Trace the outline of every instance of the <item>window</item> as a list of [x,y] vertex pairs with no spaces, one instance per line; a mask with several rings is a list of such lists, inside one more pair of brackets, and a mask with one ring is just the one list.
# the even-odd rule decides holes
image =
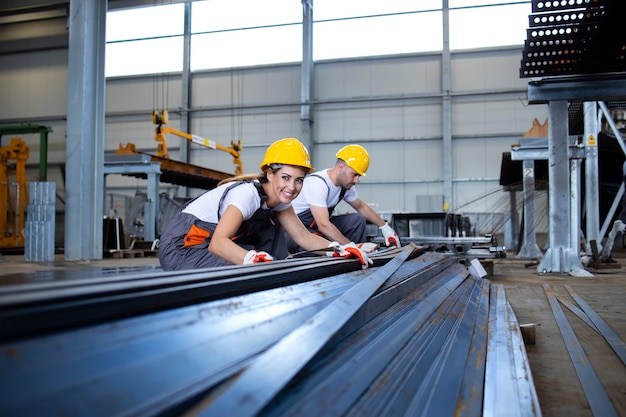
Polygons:
[[385,1],[373,0],[314,0],[313,56],[314,60],[349,57],[405,53],[442,50],[442,29],[441,0],[389,0]]
[[191,70],[268,64],[284,62],[299,62],[302,58],[302,6],[299,0],[211,0],[192,3],[192,23]]
[[[213,69],[300,61],[302,57],[302,0],[206,0],[191,2],[191,70]],[[443,45],[441,0],[314,0],[313,56],[314,60],[435,51],[440,51]],[[112,11],[107,14],[106,76],[145,74],[183,71],[184,3]],[[473,48],[524,44],[531,6],[530,0],[449,0],[450,34],[450,49],[455,50]]]
[[[531,2],[526,2],[499,0],[450,0],[450,50],[524,44],[526,37],[526,30],[529,26],[528,16],[531,12]],[[498,4],[480,7],[467,7],[487,3]]]
[[184,4],[174,4],[170,5],[115,11],[107,13],[105,74],[107,77],[114,76],[181,71],[183,63],[183,46]]

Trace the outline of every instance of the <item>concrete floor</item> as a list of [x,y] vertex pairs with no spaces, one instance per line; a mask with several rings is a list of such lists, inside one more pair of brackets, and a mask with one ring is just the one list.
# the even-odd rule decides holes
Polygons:
[[[494,260],[493,270],[489,278],[492,283],[503,283],[507,296],[520,324],[536,323],[536,344],[527,346],[527,351],[543,417],[591,417],[592,413],[567,350],[542,284],[550,284],[554,290],[572,302],[564,286],[569,285],[605,320],[622,341],[626,341],[626,248],[616,248],[613,256],[619,267],[599,270],[589,269],[593,277],[575,277],[564,274],[539,275],[534,266],[526,267],[529,261],[517,260],[512,257]],[[28,282],[40,282],[142,272],[148,270],[160,270],[157,257],[141,257],[116,259],[108,258],[101,260],[85,262],[67,262],[58,254],[54,263],[27,263],[21,255],[4,256],[0,256],[0,285]],[[603,338],[567,309],[563,308],[566,316],[619,416],[626,416],[626,368]]]

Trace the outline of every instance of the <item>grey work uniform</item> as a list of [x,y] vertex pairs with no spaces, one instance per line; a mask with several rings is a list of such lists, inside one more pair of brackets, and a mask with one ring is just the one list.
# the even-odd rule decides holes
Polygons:
[[232,240],[244,249],[250,250],[265,251],[277,259],[284,259],[288,255],[284,232],[276,217],[276,212],[288,208],[291,204],[281,204],[270,210],[266,204],[267,197],[259,181],[241,181],[222,185],[201,195],[184,206],[168,225],[160,238],[159,251],[159,261],[164,271],[194,269],[230,265],[231,263],[210,252],[208,247],[220,217],[229,205],[234,205],[241,210],[245,218]]
[[[358,213],[352,213],[337,215],[332,215],[336,206],[343,200],[349,203],[357,199],[358,195],[354,186],[349,189],[334,185],[327,173],[327,169],[305,176],[303,188],[301,192],[292,203],[294,210],[306,228],[312,233],[328,238],[321,233],[310,210],[310,206],[327,207],[329,214],[329,220],[346,238],[353,242],[365,242],[367,237],[365,217]],[[293,253],[303,250],[285,233],[289,251]]]

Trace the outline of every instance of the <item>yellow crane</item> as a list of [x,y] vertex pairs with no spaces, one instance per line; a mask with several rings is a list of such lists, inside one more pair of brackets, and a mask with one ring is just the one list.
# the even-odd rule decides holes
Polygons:
[[[22,232],[25,224],[25,211],[28,200],[28,190],[26,174],[26,164],[29,157],[29,149],[25,142],[20,138],[12,138],[9,146],[0,147],[0,247],[24,246],[24,237]],[[12,198],[11,189],[12,182],[10,180],[13,175],[15,179],[14,183],[16,187],[15,194]],[[9,161],[15,161],[15,169],[9,168]]]
[[240,152],[242,149],[241,139],[236,143],[231,140],[231,146],[227,147],[220,145],[213,141],[197,135],[183,132],[168,126],[168,113],[166,109],[159,112],[153,110],[152,120],[156,127],[154,140],[158,142],[156,156],[165,158],[169,158],[167,147],[166,134],[174,134],[202,146],[227,152],[233,156],[233,162],[236,166],[235,175],[241,175],[243,171],[242,163],[240,157]]

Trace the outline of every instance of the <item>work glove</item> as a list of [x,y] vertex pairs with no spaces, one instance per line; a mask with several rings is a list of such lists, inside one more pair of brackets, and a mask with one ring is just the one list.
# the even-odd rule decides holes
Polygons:
[[332,257],[355,258],[359,259],[362,265],[362,268],[365,269],[370,265],[368,264],[373,264],[373,261],[367,257],[366,252],[359,248],[356,244],[352,243],[352,242],[341,246],[338,242],[332,242],[329,247],[331,251],[327,252],[327,256]]
[[365,242],[367,243],[360,243],[356,245],[357,247],[366,253],[370,253],[377,249],[378,249],[378,245],[374,243],[370,242]]
[[379,227],[385,239],[385,242],[386,246],[391,246],[400,247],[400,240],[396,232],[391,228],[387,222],[383,225],[383,226]]
[[263,251],[258,252],[254,250],[249,250],[244,258],[243,264],[249,264],[273,261],[273,257],[267,253]]

